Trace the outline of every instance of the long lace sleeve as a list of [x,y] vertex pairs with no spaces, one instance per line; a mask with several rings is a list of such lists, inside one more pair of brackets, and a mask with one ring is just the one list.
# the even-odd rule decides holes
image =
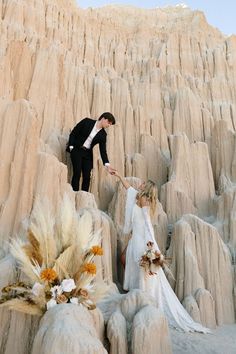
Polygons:
[[160,251],[155,239],[153,226],[152,225],[150,216],[149,211],[149,207],[145,206],[146,207],[142,207],[142,210],[145,222],[145,238],[146,242],[150,241],[154,243],[155,247],[158,251]]
[[127,190],[126,202],[125,207],[125,219],[123,232],[126,233],[126,234],[131,232],[132,228],[132,220],[133,208],[135,204],[136,200],[136,196],[138,192],[133,187],[129,187]]

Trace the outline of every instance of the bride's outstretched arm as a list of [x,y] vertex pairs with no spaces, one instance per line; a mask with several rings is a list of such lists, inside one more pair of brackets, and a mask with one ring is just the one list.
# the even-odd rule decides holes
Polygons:
[[118,173],[118,171],[115,171],[113,175],[119,178],[119,179],[125,188],[127,189],[131,186],[130,185],[127,180]]
[[118,173],[118,171],[115,171],[114,176],[118,177],[121,182],[127,191],[126,195],[125,212],[124,226],[123,230],[124,234],[127,234],[131,232],[132,228],[132,218],[133,210],[136,200],[137,191],[132,187],[131,186],[127,180]]

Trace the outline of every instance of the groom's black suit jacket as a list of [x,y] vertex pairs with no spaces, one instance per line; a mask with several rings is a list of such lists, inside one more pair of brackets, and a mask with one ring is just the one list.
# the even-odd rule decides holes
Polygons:
[[[92,130],[96,122],[97,121],[89,118],[85,118],[79,122],[73,129],[70,134],[68,143],[67,144],[67,151],[69,151],[69,146],[75,146],[73,147],[78,148],[82,147]],[[107,135],[106,131],[102,128],[94,137],[92,141],[90,150],[89,150],[91,154],[91,159],[93,159],[92,148],[97,144],[99,144],[100,153],[103,163],[104,164],[109,162],[106,150],[106,139]]]

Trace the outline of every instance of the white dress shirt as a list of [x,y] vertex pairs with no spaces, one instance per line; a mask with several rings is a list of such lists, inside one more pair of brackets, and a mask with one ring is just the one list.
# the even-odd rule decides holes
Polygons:
[[96,122],[90,134],[84,143],[83,146],[87,148],[88,149],[90,149],[92,141],[95,136],[102,128],[99,128],[98,130],[97,126],[97,122]]

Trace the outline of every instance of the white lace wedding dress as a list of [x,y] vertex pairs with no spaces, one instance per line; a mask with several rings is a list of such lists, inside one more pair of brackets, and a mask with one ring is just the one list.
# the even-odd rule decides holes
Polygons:
[[127,191],[127,195],[125,215],[125,223],[124,232],[127,233],[132,230],[132,237],[129,241],[126,253],[126,263],[124,279],[124,290],[139,289],[147,292],[155,298],[158,306],[164,313],[170,326],[183,331],[190,332],[195,331],[205,333],[210,333],[209,329],[204,327],[200,324],[193,321],[191,317],[184,308],[173,291],[168,281],[162,268],[159,267],[156,275],[149,276],[144,270],[144,268],[139,266],[139,261],[141,257],[147,249],[147,242],[150,241],[154,242],[154,249],[160,250],[155,239],[150,217],[148,207],[139,207],[136,203],[136,199],[137,191],[131,186]]

